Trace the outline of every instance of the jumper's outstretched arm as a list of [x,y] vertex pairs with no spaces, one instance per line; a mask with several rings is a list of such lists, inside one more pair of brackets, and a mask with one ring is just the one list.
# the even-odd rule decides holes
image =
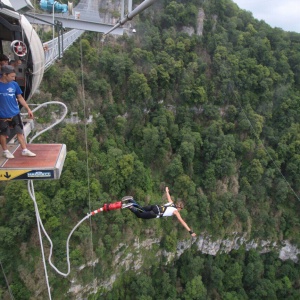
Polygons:
[[169,189],[167,186],[165,189],[167,197],[167,199],[169,203],[173,203],[173,199],[172,201],[170,194],[169,193]]
[[182,218],[179,212],[177,211],[175,211],[174,214],[177,218],[178,220],[182,225],[185,229],[187,229],[191,235],[191,236],[195,237],[196,235],[196,233],[194,233],[184,220]]
[[[187,229],[191,235],[191,236],[195,237],[196,235],[187,224],[182,218],[178,210],[177,209],[174,213],[174,214],[185,229]],[[170,194],[169,193],[169,189],[167,186],[165,189],[167,197],[169,203],[173,203],[173,199],[172,201]]]

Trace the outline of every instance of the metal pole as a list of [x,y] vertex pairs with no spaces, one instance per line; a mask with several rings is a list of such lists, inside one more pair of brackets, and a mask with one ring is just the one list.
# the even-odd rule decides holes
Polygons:
[[58,21],[55,25],[58,35],[57,39],[58,45],[58,57],[60,60],[61,56],[61,52],[60,37],[60,32],[59,25]]
[[54,18],[54,6],[56,1],[53,1],[53,41],[55,37],[55,31]]
[[131,12],[126,15],[126,17],[119,21],[114,27],[104,34],[104,36],[108,34],[114,30],[115,29],[124,24],[129,20],[130,20],[139,13],[141,12],[150,6],[155,2],[158,0],[146,0],[143,2],[138,6]]
[[128,13],[131,13],[132,11],[132,0],[128,0]]
[[61,56],[63,56],[64,43],[62,42],[64,41],[63,36],[64,28],[63,30],[62,22],[61,25],[61,43],[62,47],[60,48],[62,48],[62,52]]
[[124,0],[122,0],[121,3],[121,19],[125,18],[124,17],[124,15],[125,7]]

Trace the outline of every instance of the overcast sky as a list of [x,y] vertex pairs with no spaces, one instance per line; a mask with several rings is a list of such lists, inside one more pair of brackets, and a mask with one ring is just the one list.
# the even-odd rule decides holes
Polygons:
[[294,31],[300,33],[300,0],[233,0],[240,8],[251,12],[256,19],[263,20],[268,24],[273,27],[277,27],[281,28],[286,31]]

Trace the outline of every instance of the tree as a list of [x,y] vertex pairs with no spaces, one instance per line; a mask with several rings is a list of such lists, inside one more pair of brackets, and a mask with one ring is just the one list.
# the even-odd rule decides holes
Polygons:
[[77,83],[76,73],[67,68],[59,78],[60,79],[59,82],[60,87],[64,90],[68,90],[70,88],[77,90],[78,82]]
[[195,277],[192,280],[187,283],[185,289],[183,293],[183,299],[188,300],[205,300],[207,295],[207,291],[202,281],[202,277],[199,275]]
[[176,178],[184,173],[183,168],[182,162],[181,161],[181,157],[177,155],[178,156],[175,156],[169,164],[166,171],[167,176],[175,182]]
[[274,283],[267,279],[261,279],[254,288],[249,291],[249,297],[253,298],[254,299],[276,299],[276,286]]
[[160,292],[155,294],[155,299],[160,300],[172,299],[176,299],[176,295],[177,293],[175,287],[174,289],[173,281],[169,272],[163,268],[157,268],[159,269],[154,268],[157,270],[153,270],[153,277],[152,275],[153,281],[153,285],[156,289],[160,291]]
[[215,289],[219,291],[217,292],[222,292],[224,288],[223,283],[224,278],[225,274],[224,273],[220,268],[216,266],[212,266],[210,274],[211,282],[210,284],[212,289]]
[[135,105],[145,105],[149,101],[151,94],[151,90],[149,86],[148,85],[146,77],[142,74],[136,73],[134,73],[129,76],[128,81],[128,98],[130,102],[131,103],[135,103]]
[[24,284],[24,283],[19,280],[17,280],[11,284],[10,287],[12,294],[16,300],[26,300],[31,298],[31,294],[30,292]]
[[[152,282],[152,278],[148,276],[145,274],[140,274],[139,279],[138,281],[135,281],[130,284],[130,287],[133,293],[136,297],[137,299],[143,296],[145,300],[151,299],[155,296],[154,293],[155,289],[153,289]],[[148,295],[148,299],[144,297]]]
[[[60,135],[60,139],[63,140],[66,145],[68,150],[70,151],[73,150],[77,150],[78,145],[76,137],[77,136],[76,127],[69,124],[67,126],[62,129],[59,135]],[[74,155],[76,155],[75,152]]]
[[171,252],[171,253],[176,251],[177,243],[177,238],[176,233],[173,229],[173,231],[165,236],[162,242],[163,247],[166,251]]
[[67,50],[69,51],[64,52],[63,59],[63,63],[67,65],[71,68],[80,68],[81,61],[80,57],[80,53],[79,48],[74,45],[73,45]]
[[184,11],[184,7],[183,4],[173,1],[169,3],[165,10],[165,14],[162,18],[165,26],[173,26],[177,23],[178,25],[178,22]]
[[180,146],[179,151],[179,153],[181,157],[184,164],[185,169],[189,171],[191,169],[193,160],[194,159],[195,149],[193,144],[189,142],[185,141],[183,141]]
[[160,138],[159,133],[157,127],[149,126],[147,128],[143,129],[143,139],[142,143],[144,160],[147,166],[154,162],[157,158],[157,152],[160,142]]
[[195,194],[195,185],[194,183],[189,176],[185,175],[180,175],[176,180],[175,184],[174,185],[174,189],[175,189],[177,194],[181,196],[185,199],[186,199],[190,196]]
[[250,182],[256,183],[260,181],[263,173],[264,173],[264,169],[261,164],[259,160],[257,159],[253,159],[250,164],[247,171],[248,176],[246,177],[248,178]]
[[225,273],[224,280],[224,286],[226,286],[226,289],[229,290],[234,290],[242,286],[242,275],[243,277],[242,267],[241,265],[237,263],[233,263],[230,268],[226,269],[224,273]]

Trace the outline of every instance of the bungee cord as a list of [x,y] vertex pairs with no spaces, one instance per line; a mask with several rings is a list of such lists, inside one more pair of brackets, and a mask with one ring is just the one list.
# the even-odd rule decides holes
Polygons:
[[0,260],[0,264],[2,272],[4,276],[5,281],[8,288],[8,291],[11,299],[13,300],[15,299],[13,295],[12,291],[9,284],[8,280],[6,276],[5,271],[3,267],[1,259]]
[[[59,274],[65,277],[70,274],[70,268],[69,245],[70,239],[75,230],[79,227],[82,222],[94,215],[102,211],[105,211],[122,208],[121,202],[107,205],[86,215],[86,216],[77,223],[71,231],[66,241],[67,269],[66,273],[62,272],[56,268],[51,259],[52,258],[53,244],[43,225],[40,215],[38,205],[35,196],[34,185],[32,180],[28,180],[28,191],[31,198],[33,200],[36,217],[41,250],[44,270],[49,299],[52,300],[48,275],[43,243],[42,230],[50,244],[50,251],[48,261],[51,267]],[[88,191],[88,200],[89,210],[91,210],[90,189],[89,163],[87,135],[86,108],[85,102],[83,65],[82,44],[80,40],[81,69],[82,85],[82,98],[84,107],[85,129],[85,146],[87,159],[86,162],[87,173]],[[67,113],[67,108],[65,104],[55,101],[54,101],[38,105],[38,107],[31,112],[34,112],[44,106],[51,104],[59,104],[64,106],[65,110],[61,118],[50,126],[34,135],[28,142],[30,144],[33,140],[59,123],[64,119]],[[129,20],[134,16],[154,3],[157,0],[145,0],[138,8],[126,16],[126,20],[121,20],[112,30],[120,26],[128,20]],[[92,224],[90,219],[91,239],[91,246],[92,262],[93,260],[93,239]],[[31,75],[35,75],[44,70],[44,66],[40,66],[37,70],[32,70]],[[30,44],[33,37],[34,31],[33,26],[28,39]],[[93,265],[93,277],[95,277],[94,263]],[[23,28],[22,29],[22,36],[25,36]],[[34,4],[36,4],[36,0],[34,0]],[[21,22],[21,14],[20,16],[20,24]],[[25,85],[25,93],[27,87]],[[29,54],[26,59],[28,60]],[[109,33],[108,31],[105,36]],[[1,263],[1,268],[3,269]],[[93,280],[94,284],[95,280]]]
[[[50,287],[48,275],[46,262],[45,258],[43,242],[41,234],[41,227],[48,240],[50,239],[52,245],[52,242],[44,228],[43,224],[41,220],[38,207],[35,196],[34,189],[33,181],[29,179],[28,184],[28,191],[30,196],[33,201],[35,210],[36,217],[39,236],[40,245],[41,249],[42,257],[46,282],[48,294],[50,300],[52,299],[51,294],[51,289]],[[38,104],[38,107],[32,110],[32,112],[34,112],[41,108],[50,104],[58,104],[63,106],[65,110],[64,111],[61,118],[43,130],[39,132],[30,139],[29,142],[30,143],[36,138],[46,131],[47,131],[52,128],[59,123],[64,119],[67,113],[67,107],[64,103],[56,101],[51,101],[53,102],[47,102],[42,104]],[[49,260],[49,264],[51,262],[50,258]],[[52,256],[52,251],[51,254]]]
[[[89,161],[88,139],[87,136],[87,114],[86,110],[85,91],[84,79],[83,62],[83,54],[82,43],[82,39],[80,36],[80,53],[81,73],[82,97],[83,106],[84,114],[84,130],[85,142],[86,162],[87,183],[88,185],[88,203],[89,211],[91,211],[91,203],[90,182]],[[91,256],[91,260],[94,261],[93,242],[93,232],[91,218],[89,223],[90,227],[90,238]],[[93,279],[95,279],[95,269],[94,264],[92,264],[93,268]],[[95,283],[95,280],[92,281]]]
[[[47,266],[46,264],[44,251],[43,242],[41,236],[41,225],[39,212],[37,204],[34,193],[33,180],[29,180],[28,183],[28,190],[32,199],[33,200],[35,209],[36,215],[37,224],[39,237],[41,250],[42,254],[42,258],[44,269],[45,276],[46,280],[48,295],[50,300],[52,299],[51,295],[51,291],[49,281],[47,270]],[[30,186],[33,192],[33,193],[30,193]]]
[[49,130],[64,120],[64,119],[67,114],[68,110],[67,106],[63,103],[58,101],[51,101],[41,104],[30,104],[30,106],[39,106],[31,111],[34,113],[42,107],[46,106],[50,104],[57,104],[63,106],[64,110],[64,111],[61,117],[52,124],[43,130],[42,130],[33,136],[29,141],[29,143],[32,143],[32,141],[43,133]]
[[[51,290],[48,275],[46,262],[43,243],[42,232],[43,232],[49,242],[50,246],[50,250],[48,258],[48,263],[56,272],[62,276],[66,277],[70,274],[71,270],[70,257],[70,249],[69,247],[70,239],[74,232],[84,221],[97,213],[98,213],[104,210],[101,208],[92,212],[88,214],[83,218],[74,226],[69,235],[66,242],[66,252],[67,272],[62,272],[56,267],[52,261],[53,249],[53,243],[50,237],[45,229],[42,221],[40,215],[38,205],[36,201],[34,188],[33,181],[29,179],[28,184],[28,191],[30,196],[33,201],[34,205],[37,222],[39,239],[41,248],[42,258],[44,269],[49,299],[52,300],[51,294]],[[33,109],[32,112],[35,112],[41,108],[50,104],[58,104],[64,107],[64,111],[61,117],[52,124],[43,130],[37,133],[29,140],[29,144],[33,142],[36,138],[45,132],[49,130],[58,124],[63,121],[68,111],[67,107],[64,103],[57,101],[52,101],[45,103],[41,104],[37,104],[37,108]],[[85,145],[87,158],[86,164],[87,170],[87,177],[89,194],[88,199],[89,210],[91,210],[90,191],[90,182],[89,173],[88,154],[87,131],[87,125],[85,121]],[[80,42],[81,60],[81,66],[83,93],[82,95],[84,108],[84,115],[86,121],[86,109],[85,102],[84,85],[83,66],[82,49],[82,45]],[[93,245],[92,224],[90,219],[91,237],[91,252],[93,257]],[[93,267],[93,277],[95,277],[94,270],[94,264]]]
[[119,209],[121,209],[122,205],[120,201],[116,203],[109,204],[105,204],[103,207],[93,211],[89,213],[76,224],[71,231],[68,236],[66,243],[66,252],[67,268],[67,272],[62,272],[52,263],[53,243],[47,232],[44,227],[39,212],[38,206],[36,201],[34,188],[32,180],[28,180],[28,189],[30,196],[33,200],[35,209],[38,226],[39,237],[42,251],[43,262],[46,276],[50,300],[51,299],[50,288],[47,273],[47,269],[45,261],[45,257],[44,253],[42,240],[41,229],[50,243],[50,249],[48,259],[49,265],[59,274],[66,277],[70,274],[71,269],[70,265],[69,247],[70,239],[76,229],[86,220],[92,216],[101,212]]
[[[43,225],[43,223],[40,217],[39,211],[35,196],[34,187],[31,179],[28,183],[28,190],[31,197],[34,203],[37,218],[38,228],[41,228],[43,232],[48,240],[50,244],[50,252],[48,257],[48,261],[51,267],[59,274],[65,277],[67,277],[70,273],[70,267],[69,246],[69,242],[72,235],[79,225],[91,216],[91,214],[87,214],[84,218],[77,223],[71,231],[67,239],[66,244],[67,266],[67,272],[65,273],[59,270],[58,269],[52,262],[51,257],[52,259],[53,247],[53,243]],[[42,238],[40,230],[39,231],[39,236],[42,246]],[[46,268],[45,262],[44,265],[45,270]],[[42,248],[42,253],[44,252]],[[44,258],[44,254],[43,253],[43,258]],[[44,263],[44,259],[43,260]]]

